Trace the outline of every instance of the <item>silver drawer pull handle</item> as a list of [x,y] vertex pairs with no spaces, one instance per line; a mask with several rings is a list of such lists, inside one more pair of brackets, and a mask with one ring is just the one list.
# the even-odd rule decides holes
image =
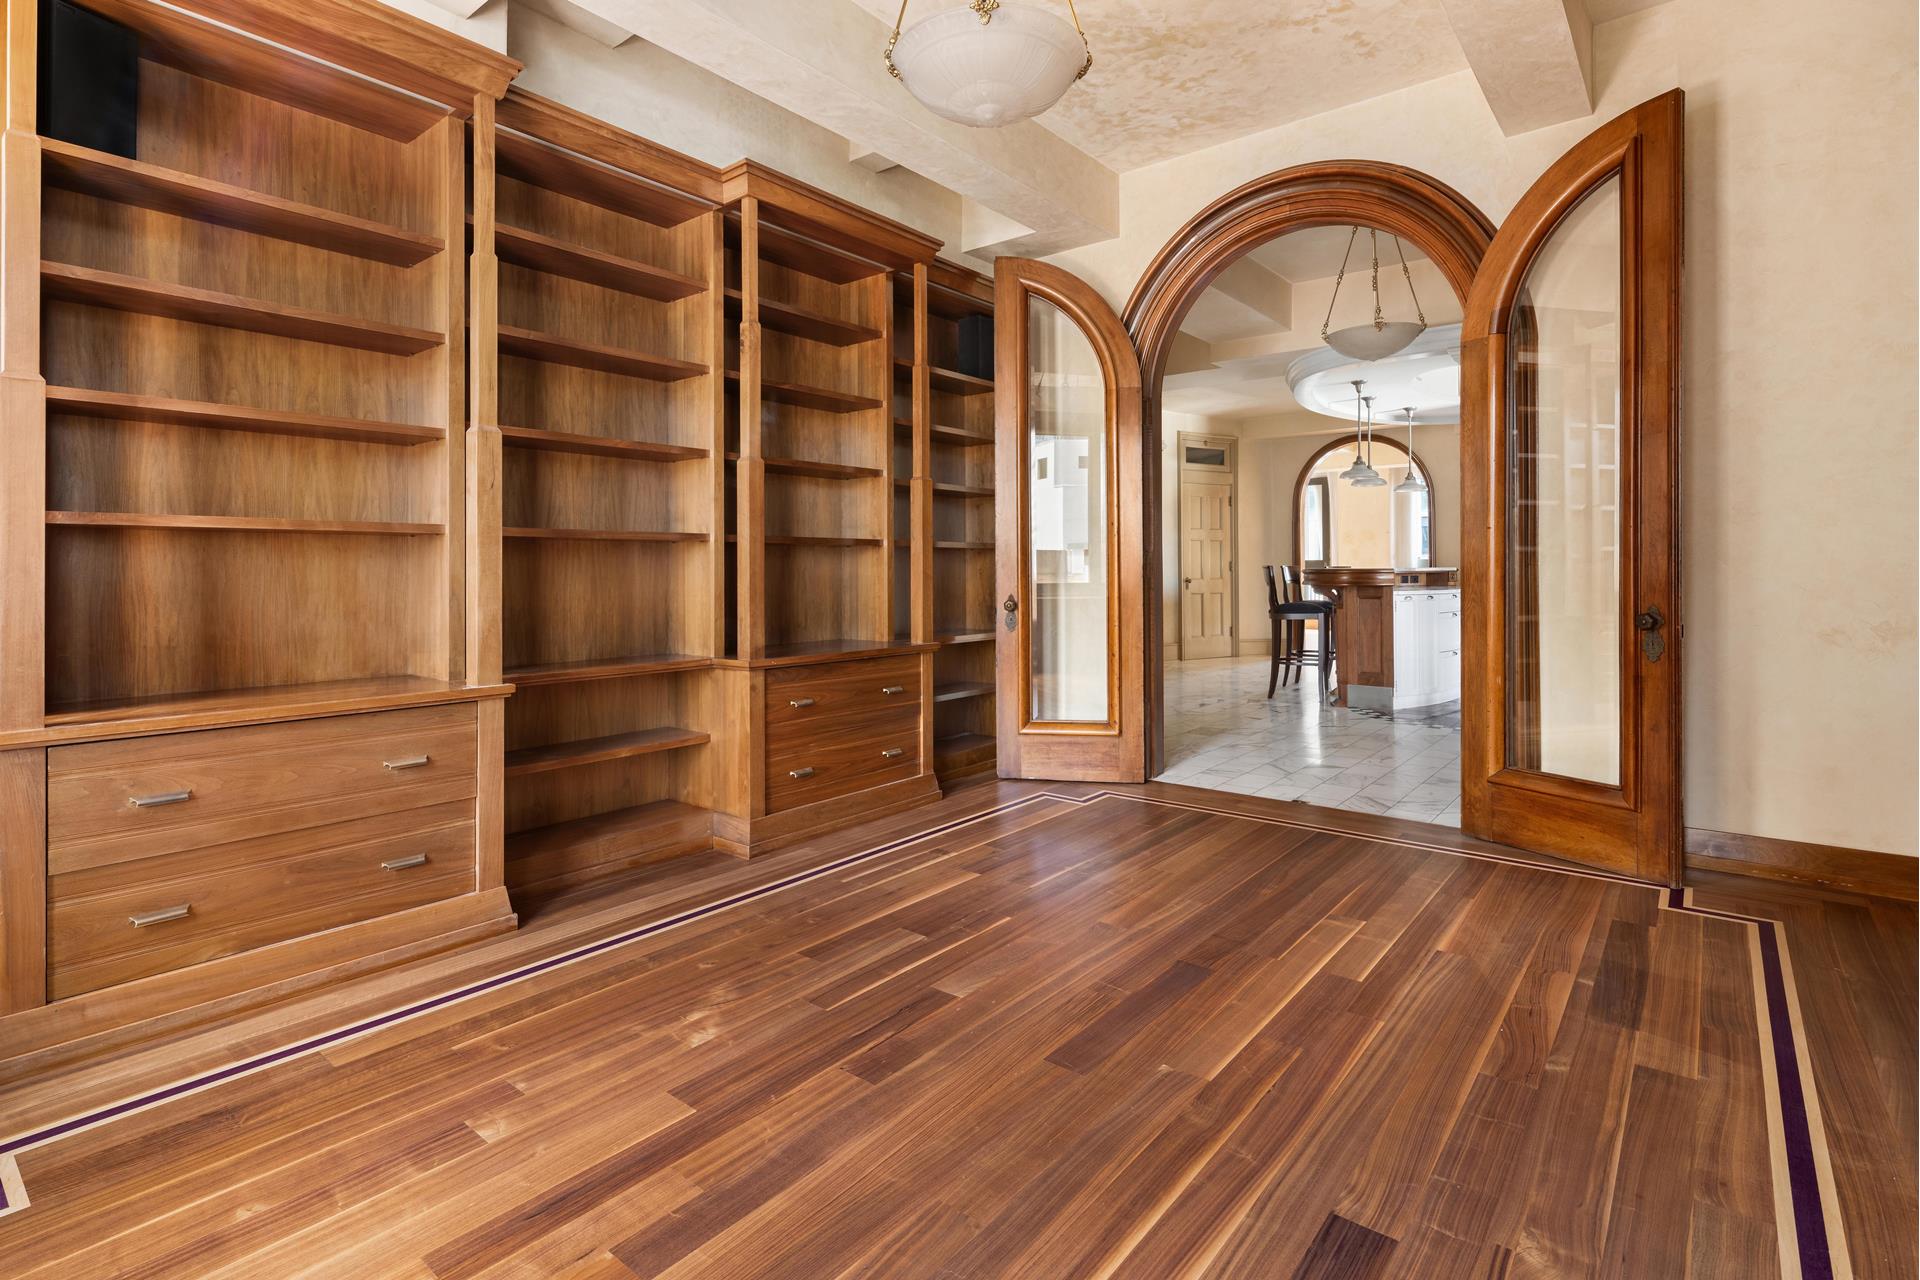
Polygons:
[[184,918],[190,914],[190,904],[181,904],[175,906],[134,914],[129,917],[130,924],[137,928]]
[[427,863],[428,859],[427,855],[422,853],[382,861],[381,869],[391,871],[400,870],[423,865]]
[[793,779],[804,779],[813,776],[815,771],[813,767],[809,766],[789,771],[789,777]]
[[790,699],[789,702],[790,707],[798,709],[815,705],[815,699],[811,697]]
[[890,759],[899,757],[905,754],[904,748],[891,748],[881,751],[882,758]]
[[190,788],[177,791],[146,796],[131,796],[128,801],[131,806],[137,808],[145,808],[158,807],[180,803],[191,800],[193,793]]
[[430,762],[430,756],[421,753],[421,755],[382,762],[385,769],[392,771],[398,771],[427,766]]
[[882,687],[881,692],[885,695],[891,696],[905,692],[905,686],[895,685]]

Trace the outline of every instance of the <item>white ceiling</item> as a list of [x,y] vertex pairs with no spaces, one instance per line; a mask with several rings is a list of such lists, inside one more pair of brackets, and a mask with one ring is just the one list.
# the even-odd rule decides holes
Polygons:
[[[1352,227],[1330,226],[1292,232],[1253,249],[1198,298],[1180,328],[1188,343],[1177,349],[1164,383],[1163,404],[1169,411],[1232,418],[1308,412],[1295,397],[1287,380],[1288,367],[1301,355],[1323,349],[1319,336],[1320,310],[1347,253]],[[1244,300],[1263,296],[1244,277],[1257,272],[1299,290],[1294,296],[1304,309],[1311,297],[1315,312],[1280,318]],[[1400,258],[1391,238],[1383,233],[1379,242],[1383,294],[1393,306],[1405,302],[1399,278]],[[1365,290],[1374,250],[1365,228],[1353,245],[1348,286]],[[1457,302],[1450,294],[1426,299],[1430,321],[1439,325],[1458,318]],[[1408,264],[1426,259],[1417,247],[1402,243]],[[1383,388],[1389,397],[1408,398],[1403,388]]]
[[[1340,270],[1351,239],[1353,256],[1348,264],[1348,272],[1371,271],[1372,239],[1364,228],[1355,240],[1351,226],[1325,226],[1290,232],[1253,249],[1246,256],[1289,281],[1298,282],[1334,278]],[[1398,273],[1401,250],[1409,264],[1421,260],[1426,256],[1414,245],[1401,240],[1400,251],[1396,251],[1394,238],[1386,233],[1379,233],[1378,244],[1383,275],[1389,268]]]
[[[1075,0],[1094,56],[1094,69],[1039,123],[1119,173],[1465,69],[1468,65],[1439,0],[1091,0]],[[958,0],[916,0],[907,7],[907,26]],[[855,0],[890,26],[900,8],[897,0]],[[1067,17],[1066,0],[1004,0],[1040,6]]]

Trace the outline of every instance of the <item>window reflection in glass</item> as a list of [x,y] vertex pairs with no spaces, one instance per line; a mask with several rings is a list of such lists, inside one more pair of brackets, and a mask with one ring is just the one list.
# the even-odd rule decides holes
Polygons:
[[1026,451],[1028,493],[1029,719],[1049,722],[1110,723],[1109,669],[1112,662],[1109,523],[1111,455],[1105,385],[1099,361],[1088,338],[1064,312],[1043,298],[1029,298]]

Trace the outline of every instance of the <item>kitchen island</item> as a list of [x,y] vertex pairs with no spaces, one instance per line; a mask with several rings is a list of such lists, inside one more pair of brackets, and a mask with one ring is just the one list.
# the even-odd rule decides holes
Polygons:
[[1305,584],[1336,602],[1333,633],[1336,650],[1334,704],[1359,709],[1390,711],[1447,702],[1459,698],[1461,604],[1457,568],[1404,569],[1330,566],[1303,570]]

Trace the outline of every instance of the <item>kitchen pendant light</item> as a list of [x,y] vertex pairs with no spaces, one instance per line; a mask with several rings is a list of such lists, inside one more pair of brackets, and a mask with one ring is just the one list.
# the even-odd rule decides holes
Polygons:
[[1362,419],[1362,408],[1369,410],[1372,398],[1363,394],[1365,380],[1354,380],[1352,384],[1356,392],[1355,455],[1353,463],[1338,475],[1338,479],[1344,480],[1357,487],[1370,487],[1375,483],[1382,482],[1365,457],[1365,449],[1370,433],[1370,422]]
[[1409,458],[1407,474],[1394,488],[1394,493],[1424,493],[1428,487],[1413,459],[1414,425],[1415,409],[1410,405],[1401,410],[1406,416],[1408,435],[1407,449]]
[[888,71],[921,103],[941,117],[975,128],[996,128],[1032,118],[1051,108],[1092,67],[1092,55],[1072,2],[1068,0],[1071,25],[1045,10],[1027,4],[1008,5],[999,0],[973,0],[966,6],[930,15],[902,33],[908,0],[903,1],[883,57]]
[[1371,448],[1374,434],[1371,407],[1374,397],[1362,396],[1366,412],[1366,427],[1365,458],[1363,464],[1363,473],[1352,482],[1356,487],[1363,488],[1384,487],[1387,482],[1371,465]]
[[1404,253],[1397,236],[1392,237],[1418,321],[1385,321],[1379,285],[1379,256],[1376,230],[1369,228],[1372,256],[1371,286],[1374,305],[1373,322],[1329,331],[1334,309],[1360,227],[1353,228],[1322,329],[1322,337],[1329,347],[1353,359],[1368,361],[1383,359],[1403,351],[1426,330],[1424,311],[1418,301]]

